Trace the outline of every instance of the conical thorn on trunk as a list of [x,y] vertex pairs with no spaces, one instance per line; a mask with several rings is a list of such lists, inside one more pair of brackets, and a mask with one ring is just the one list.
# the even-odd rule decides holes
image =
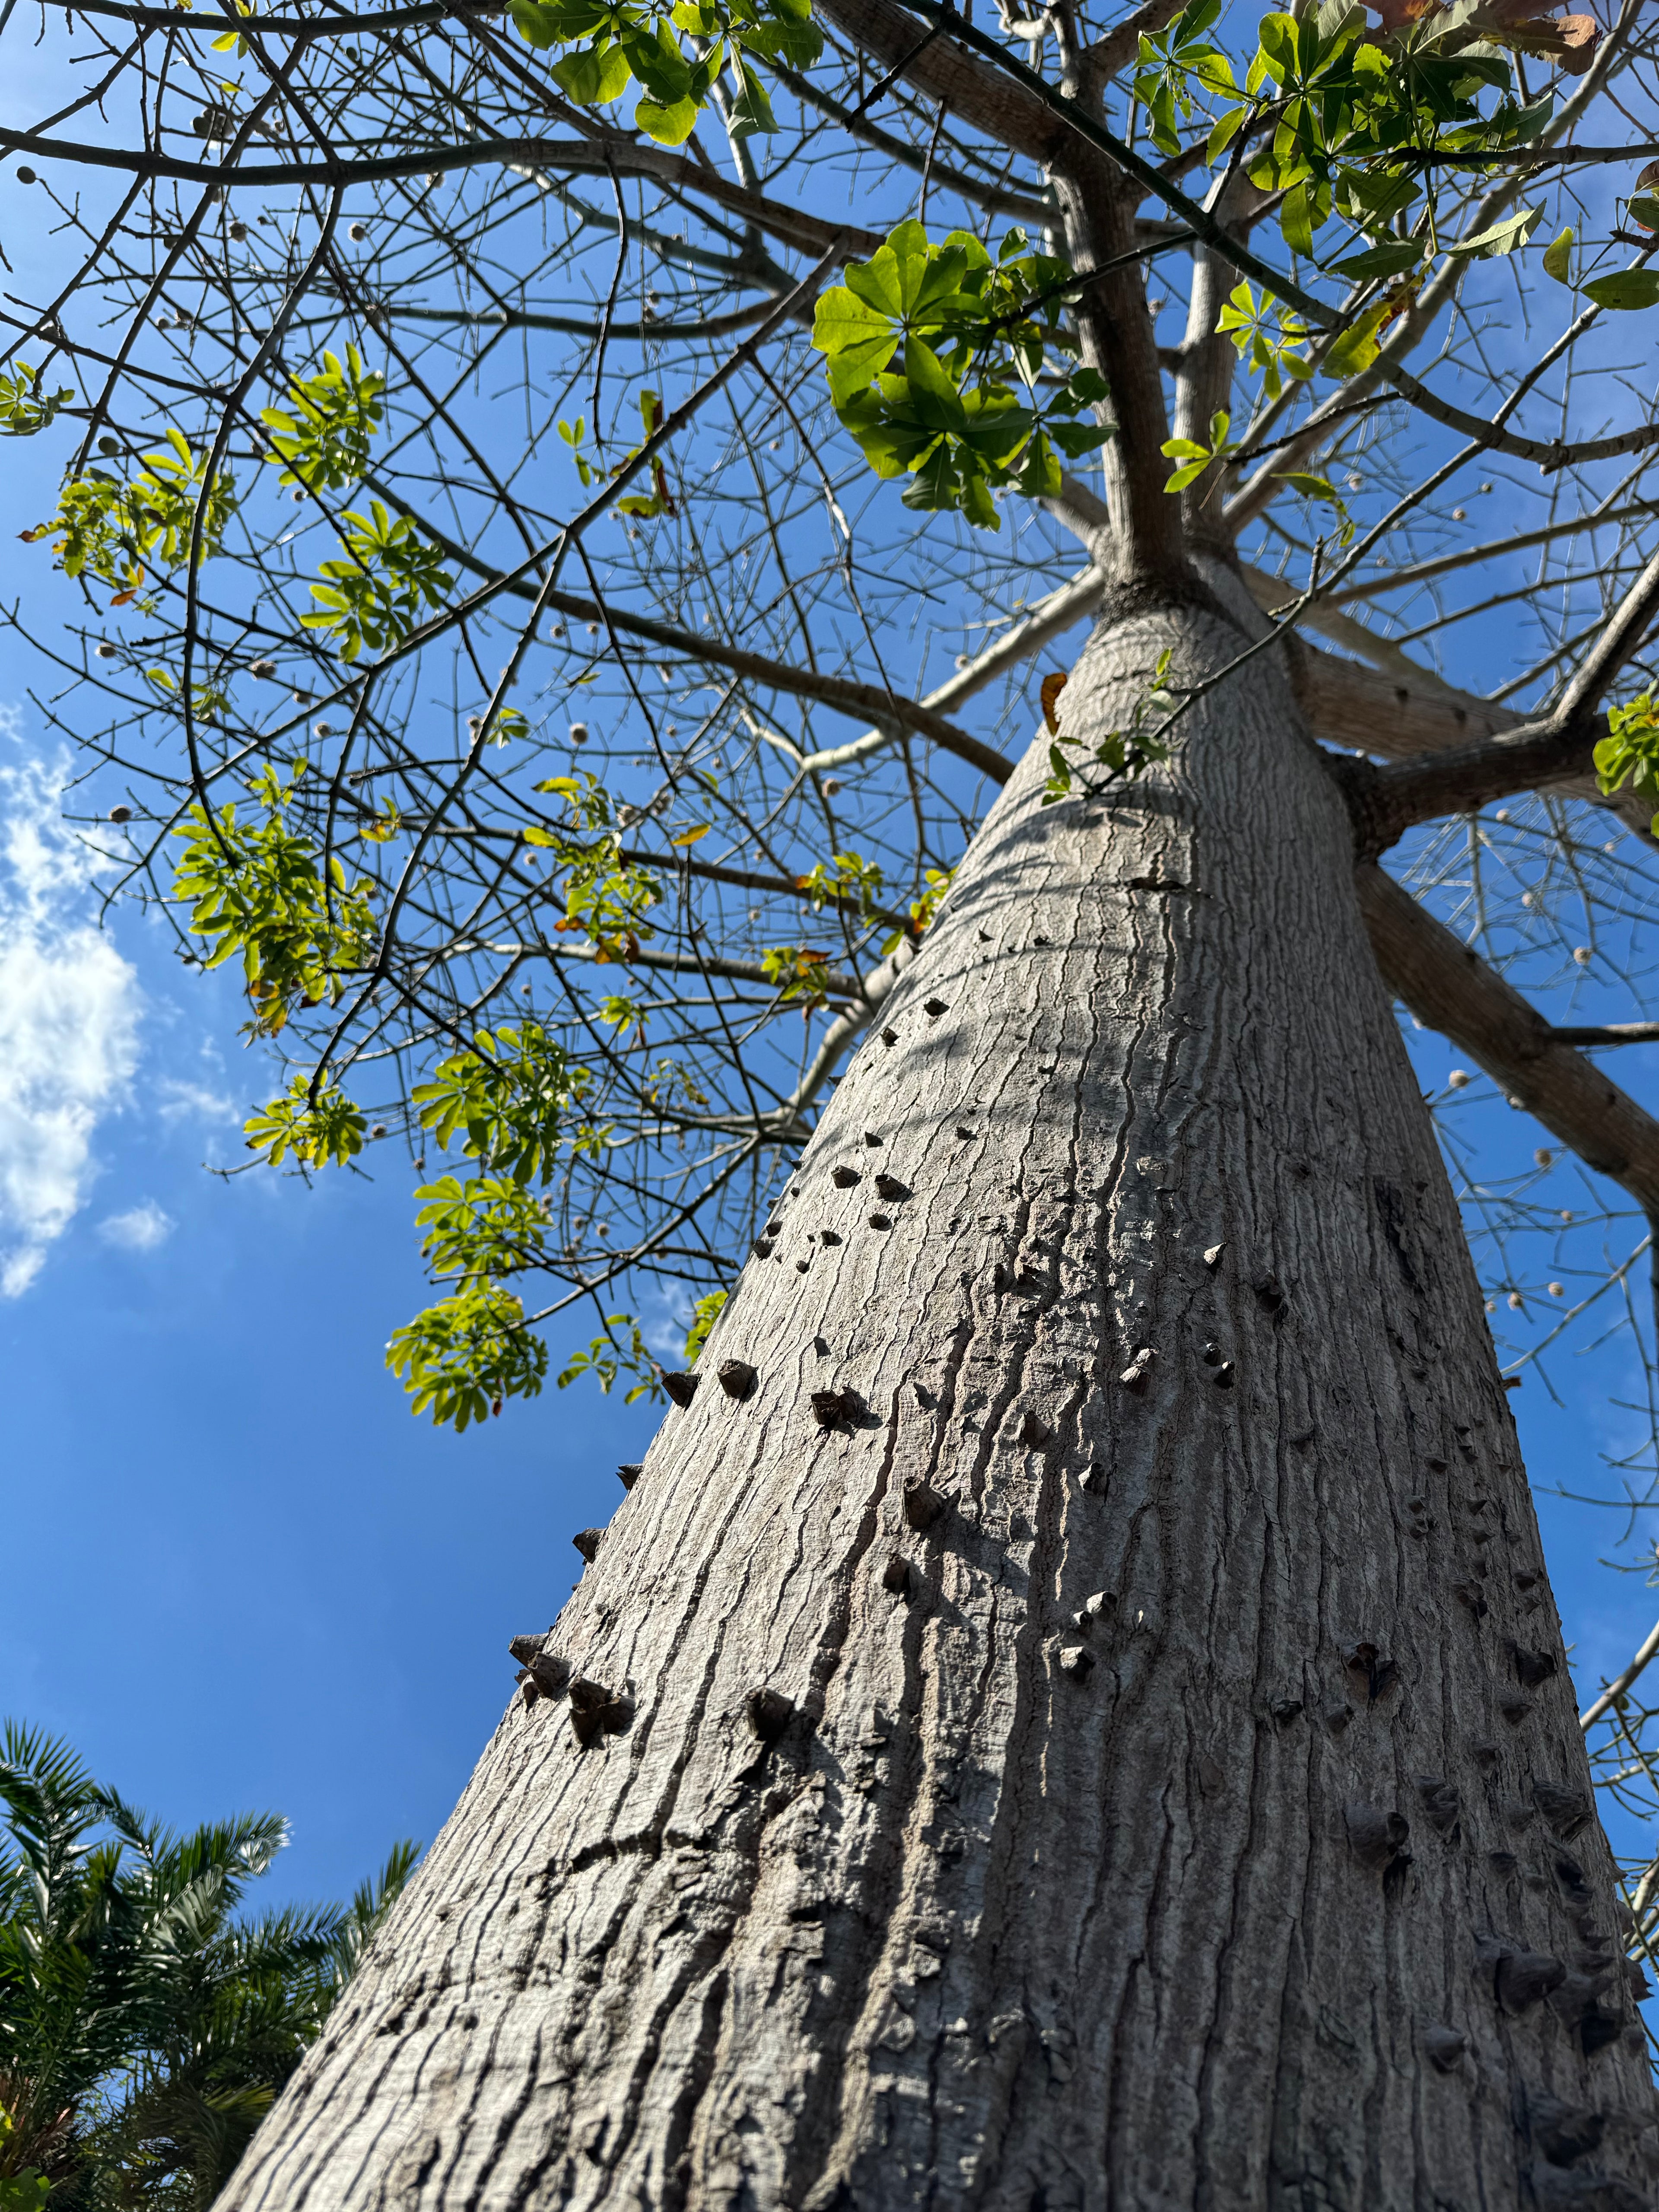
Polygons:
[[1396,1811],[1379,1808],[1355,1800],[1344,1808],[1344,1822],[1350,1847],[1358,1863],[1373,1872],[1385,1873],[1402,1856],[1409,1830],[1408,1822]]
[[905,1522],[914,1530],[924,1532],[932,1527],[945,1510],[945,1498],[921,1477],[913,1476],[905,1480],[902,1491],[902,1510]]
[[757,1384],[757,1371],[753,1366],[739,1359],[732,1358],[722,1363],[717,1371],[717,1380],[727,1397],[737,1401],[742,1401],[752,1395]]
[[1516,2014],[1541,2001],[1565,1981],[1567,1971],[1563,1962],[1554,1956],[1522,1949],[1505,1950],[1498,1961],[1495,1981],[1497,1996],[1505,2010]]
[[774,1687],[766,1685],[750,1692],[745,1708],[750,1726],[757,1738],[767,1742],[776,1741],[785,1731],[796,1711],[793,1701]]
[[1122,1387],[1138,1392],[1144,1390],[1157,1354],[1154,1348],[1144,1346],[1135,1352],[1128,1364],[1118,1378]]

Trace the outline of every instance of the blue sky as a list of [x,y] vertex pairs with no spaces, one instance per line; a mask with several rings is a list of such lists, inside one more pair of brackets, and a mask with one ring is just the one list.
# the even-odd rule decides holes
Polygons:
[[[0,1617],[0,1710],[70,1736],[98,1772],[156,1814],[182,1823],[253,1805],[289,1814],[295,1842],[271,1887],[309,1895],[347,1891],[400,1835],[433,1836],[512,1687],[507,1636],[554,1619],[580,1565],[568,1536],[613,1510],[618,1460],[638,1456],[655,1418],[579,1386],[461,1438],[415,1422],[380,1361],[386,1336],[427,1298],[410,1227],[412,1176],[400,1161],[374,1180],[336,1174],[313,1188],[263,1171],[222,1182],[206,1170],[238,1161],[240,1118],[264,1075],[239,1048],[234,989],[186,975],[137,914],[120,914],[102,942],[74,927],[70,896],[21,913],[14,869],[0,910],[0,993],[26,963],[38,977],[33,1079],[21,1103],[17,1035],[0,1081],[0,1170],[11,1200],[4,1245],[16,1293],[0,1301],[9,1550],[29,1596]],[[79,1012],[74,1038],[50,1019],[54,991]],[[9,831],[19,820],[15,781],[0,799]]]

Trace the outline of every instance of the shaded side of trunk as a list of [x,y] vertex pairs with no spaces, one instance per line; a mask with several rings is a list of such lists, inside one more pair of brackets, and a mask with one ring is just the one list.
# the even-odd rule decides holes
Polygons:
[[[549,1641],[577,1690],[509,1709],[449,1825],[222,2202],[228,2212],[532,2207],[996,2207],[996,2212],[1629,2204],[1652,2159],[1653,2093],[1615,1944],[1612,1884],[1521,1461],[1455,1206],[1357,911],[1347,823],[1275,667],[1257,659],[1190,715],[1172,768],[1105,800],[1042,807],[1038,744],[975,841],[943,914],[836,1096],[708,1348],[695,1401],[672,1413]],[[1189,682],[1239,650],[1225,622],[1189,607],[1097,635],[1065,694],[1067,720],[1099,734],[1125,720],[1164,643]],[[757,1370],[752,1395],[728,1396],[714,1371],[733,1359]]]

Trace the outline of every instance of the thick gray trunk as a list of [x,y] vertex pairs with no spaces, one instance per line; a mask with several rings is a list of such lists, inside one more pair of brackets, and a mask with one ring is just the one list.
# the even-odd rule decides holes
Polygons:
[[[583,1749],[568,1692],[510,1706],[468,1790],[339,2014],[264,2128],[223,2203],[227,2212],[576,2206],[1115,2212],[1645,2203],[1655,2103],[1616,1943],[1613,1895],[1531,1504],[1456,1212],[1356,909],[1347,823],[1274,667],[1258,659],[1188,719],[1177,766],[1100,803],[1042,808],[1039,744],[977,837],[943,916],[841,1086],[708,1349],[695,1402],[670,1414],[547,1648],[616,1702]],[[1164,642],[1189,681],[1238,649],[1222,622],[1187,611],[1135,619],[1095,640],[1065,696],[1068,727],[1121,724]],[[751,1396],[727,1396],[714,1370],[734,1359],[758,1370]],[[812,1394],[848,1392],[848,1416],[821,1426]]]

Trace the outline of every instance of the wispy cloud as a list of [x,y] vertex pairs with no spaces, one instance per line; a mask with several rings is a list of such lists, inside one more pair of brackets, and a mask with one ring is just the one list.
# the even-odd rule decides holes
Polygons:
[[88,917],[90,857],[60,821],[60,796],[69,763],[23,757],[14,722],[0,730],[11,758],[0,757],[0,1296],[19,1297],[40,1273],[48,1249],[85,1202],[96,1171],[90,1141],[100,1115],[119,1102],[137,1064],[139,995],[135,972]]
[[155,1200],[147,1200],[125,1212],[108,1217],[98,1224],[98,1234],[104,1241],[118,1248],[135,1252],[149,1252],[165,1242],[176,1224]]
[[161,1078],[154,1088],[157,1110],[164,1121],[198,1119],[211,1122],[241,1121],[244,1114],[229,1095],[178,1079]]

